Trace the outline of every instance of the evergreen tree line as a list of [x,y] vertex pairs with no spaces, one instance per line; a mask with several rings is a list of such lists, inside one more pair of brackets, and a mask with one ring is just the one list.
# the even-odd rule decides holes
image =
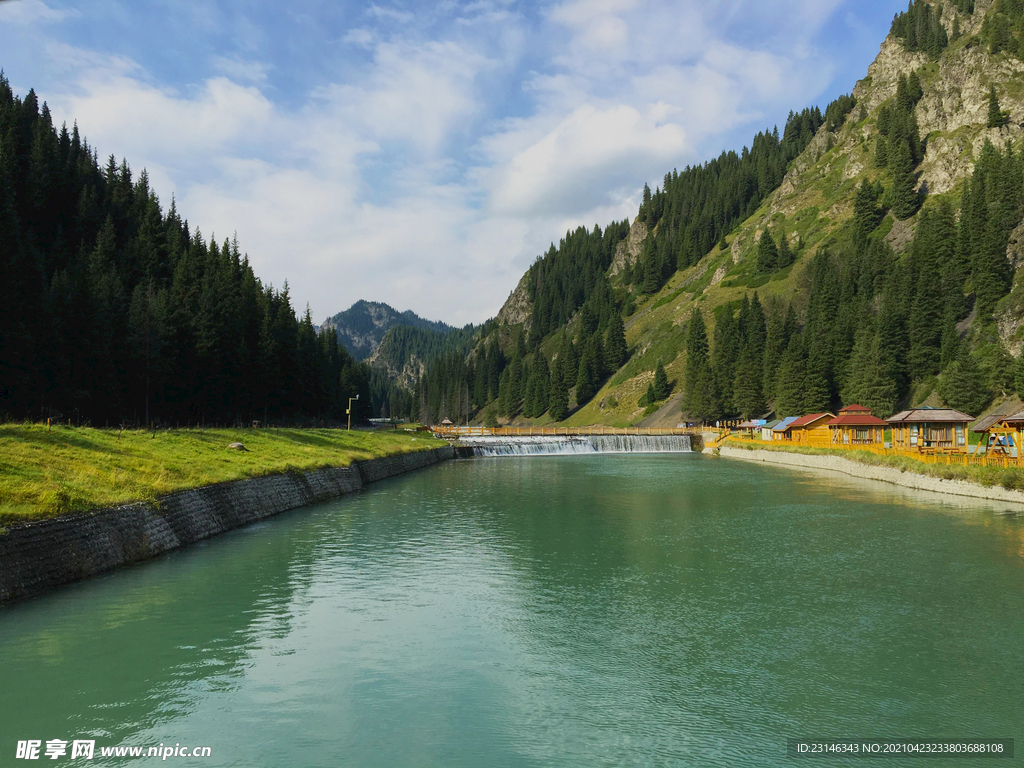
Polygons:
[[528,272],[528,290],[533,307],[530,321],[531,329],[528,345],[531,350],[535,349],[552,331],[565,326],[589,299],[603,315],[618,310],[612,299],[606,275],[614,257],[616,245],[628,235],[630,226],[628,221],[612,222],[603,232],[596,224],[592,232],[583,227],[566,234],[557,247],[553,243],[544,256],[537,259]]
[[[753,213],[768,194],[778,188],[784,178],[788,164],[806,148],[825,119],[815,106],[795,115],[791,111],[781,140],[778,129],[757,133],[749,149],[745,147],[741,153],[727,152],[709,163],[666,174],[663,185],[652,194],[646,184],[639,216],[652,229],[657,228],[645,241],[641,257],[624,271],[625,284],[637,286],[642,293],[656,293],[677,270],[690,267],[706,255],[716,243],[724,244],[726,234],[738,223]],[[852,97],[846,96],[825,109],[838,124],[852,108]]]
[[402,325],[389,329],[374,354],[371,369],[371,385],[373,412],[383,417],[407,418],[414,421],[419,419],[419,402],[412,390],[403,383],[402,375],[410,364],[424,366],[441,357],[454,353],[465,358],[472,349],[481,330],[471,324],[459,329],[440,331],[431,328]]
[[[927,54],[935,60],[949,44],[949,38],[941,20],[943,6],[933,6],[925,0],[911,0],[907,11],[897,14],[893,21],[890,32],[895,37],[901,40],[906,50],[910,52],[922,52]],[[973,1],[958,0],[956,5],[961,12],[973,13]],[[969,6],[971,11],[964,10]]]
[[469,353],[476,336],[441,345],[441,351],[432,357],[415,355],[417,359],[425,363],[423,372],[415,378],[412,388],[407,388],[397,381],[382,368],[374,367],[374,375],[379,377],[379,386],[375,388],[375,397],[382,401],[380,406],[374,405],[382,413],[428,424],[441,422],[446,418],[455,423],[463,423],[490,401],[498,398],[500,381],[508,362],[495,338],[489,344],[483,344],[475,356]]
[[583,404],[592,399],[604,381],[624,364],[628,354],[622,317],[618,312],[611,313],[604,325],[588,303],[580,312],[575,335],[567,328],[561,331],[550,355],[540,348],[530,351],[524,334],[517,333],[509,354],[504,353],[496,333],[467,357],[457,352],[444,355],[432,362],[427,371],[416,383],[408,416],[429,423],[437,423],[448,417],[454,422],[465,419],[486,408],[489,420],[517,417],[538,418],[546,414],[559,421],[567,418],[573,401]]
[[914,110],[923,93],[918,75],[915,71],[908,77],[900,74],[895,97],[880,108],[877,124],[879,134],[876,145],[875,163],[878,168],[888,168],[892,179],[891,195],[889,206],[896,217],[901,220],[907,219],[918,210],[920,203],[914,170],[924,158],[925,151]]
[[1024,60],[1024,2],[1020,0],[998,0],[986,15],[980,34],[981,41],[987,45],[990,53],[996,54],[1004,51]]
[[[469,389],[472,410],[488,408],[491,418],[516,416],[566,418],[573,403],[582,405],[589,401],[607,378],[628,360],[622,314],[630,312],[622,294],[610,285],[607,274],[617,247],[629,232],[629,221],[611,223],[605,230],[580,228],[566,235],[530,268],[527,285],[533,305],[528,336],[499,345],[496,323],[483,326],[476,352],[461,372],[449,365],[432,366],[437,378],[427,375],[407,409],[433,419],[452,418],[452,407],[433,408],[432,390],[455,391],[461,384],[445,379],[443,371],[461,380]],[[624,269],[623,282],[647,293],[657,292],[676,271],[697,262],[730,229],[751,212],[781,183],[789,163],[807,146],[826,119],[838,129],[857,102],[846,95],[829,105],[824,114],[817,107],[790,114],[782,139],[777,130],[759,133],[743,153],[728,152],[712,162],[665,175],[665,185],[652,194],[646,185],[639,217],[651,229],[638,260]],[[795,258],[782,232],[777,243],[768,234],[763,246],[774,245],[771,270],[787,267]],[[659,402],[672,392],[662,364],[643,399],[647,405]],[[555,352],[545,355],[542,347]]]
[[235,239],[218,244],[180,218],[173,202],[165,213],[144,171],[135,179],[126,161],[119,163],[111,156],[102,168],[96,153],[75,127],[55,129],[47,104],[40,106],[33,90],[20,99],[0,72],[0,302],[0,414],[5,418],[68,418],[97,425],[157,421],[165,423],[247,422],[253,419],[343,418],[347,397],[361,394],[362,413],[369,413],[369,371],[354,362],[332,332],[316,333],[308,311],[300,321],[293,309],[287,283],[281,291],[260,283]]
[[669,380],[663,361],[659,359],[655,371],[654,376],[645,393],[638,402],[639,406],[649,408],[668,398],[672,391],[672,384]]
[[[948,4],[955,12],[951,33],[947,34],[941,20],[944,6],[931,4],[923,0],[912,0],[907,11],[896,15],[892,23],[891,34],[900,40],[907,51],[927,53],[932,59],[936,59],[948,45],[961,37],[960,14],[971,15],[975,10],[975,0],[957,0]],[[991,54],[1006,52],[1024,60],[1024,0],[998,0],[986,14],[979,35],[973,41],[983,43]]]
[[766,274],[788,267],[795,261],[796,255],[790,248],[787,235],[784,231],[778,231],[777,237],[772,235],[767,226],[758,239],[757,262],[758,271]]
[[849,113],[856,107],[856,98],[848,94],[841,96],[831,103],[826,109],[824,120],[827,130],[833,133],[843,126]]
[[865,179],[858,191],[854,217],[845,237],[817,255],[807,271],[810,287],[805,310],[773,301],[764,307],[756,296],[718,309],[711,340],[702,314],[696,309],[688,324],[684,409],[698,422],[736,416],[747,418],[763,415],[771,402],[778,417],[833,410],[845,403],[859,402],[885,418],[915,391],[919,400],[931,385],[950,406],[977,415],[996,393],[1024,389],[1024,371],[1000,343],[993,313],[1011,288],[1012,273],[1006,254],[1010,232],[1024,219],[1024,158],[1009,146],[1002,152],[986,142],[960,201],[960,217],[946,199],[922,210],[911,246],[899,257],[874,231],[880,220],[877,188]]
[[987,127],[990,128],[1001,128],[1007,125],[1010,120],[1010,113],[1001,109],[995,85],[990,86]]
[[547,413],[557,422],[567,418],[573,402],[582,405],[590,401],[607,378],[625,363],[628,353],[621,314],[614,312],[602,319],[588,302],[581,310],[574,334],[570,328],[563,329],[558,338],[555,352],[549,358],[541,348],[529,353],[520,338],[499,378],[494,415],[512,418],[520,414],[528,418],[538,418]]

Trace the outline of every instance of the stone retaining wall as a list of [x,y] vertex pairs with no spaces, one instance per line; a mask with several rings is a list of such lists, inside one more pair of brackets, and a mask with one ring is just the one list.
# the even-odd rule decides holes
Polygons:
[[14,526],[0,536],[0,604],[157,556],[163,553],[294,508],[333,499],[361,488],[366,484],[426,467],[455,457],[452,447],[447,446],[432,450],[356,462],[349,467],[300,472],[237,481],[175,493],[152,503],[139,503]]

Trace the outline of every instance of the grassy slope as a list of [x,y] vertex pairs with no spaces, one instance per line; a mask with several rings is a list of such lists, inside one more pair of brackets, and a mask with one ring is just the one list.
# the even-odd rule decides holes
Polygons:
[[[179,490],[294,470],[306,470],[329,466],[347,466],[351,461],[416,451],[436,447],[432,438],[401,432],[374,433],[333,430],[221,430],[157,432],[155,439],[150,432],[124,432],[119,438],[116,430],[56,427],[49,433],[45,426],[29,425],[0,425],[0,521],[13,522],[155,498]],[[228,450],[228,443],[241,441],[249,452]]]
[[[795,208],[797,212],[789,217],[779,213],[771,217],[773,231],[784,225],[788,233],[799,232],[802,246],[795,264],[761,283],[753,274],[756,258],[756,236],[769,216],[769,205],[777,199],[773,196],[729,238],[730,245],[740,238],[739,263],[734,265],[730,249],[724,252],[716,248],[697,265],[675,275],[661,291],[638,304],[637,312],[628,320],[627,341],[633,355],[625,366],[608,381],[594,400],[571,417],[567,423],[574,425],[604,423],[622,426],[641,420],[643,412],[636,403],[644,394],[659,359],[664,362],[670,379],[676,382],[675,391],[679,391],[685,369],[685,335],[683,328],[694,307],[700,306],[711,335],[714,327],[713,309],[721,305],[741,300],[744,294],[756,290],[763,301],[770,298],[799,300],[803,275],[820,243],[849,217],[847,211],[834,210],[831,218],[819,216],[821,207],[842,209],[850,205],[855,182],[845,177],[845,167],[850,158],[843,157],[837,169],[828,167],[836,160],[834,150],[827,153],[806,173],[795,178],[796,189],[786,197],[786,208]],[[616,409],[601,409],[598,404],[612,394],[619,403]],[[727,267],[724,279],[712,285],[715,276],[721,266]],[[848,126],[850,132],[859,128]]]
[[[877,107],[859,121],[859,106],[832,138],[833,146],[827,152],[816,140],[794,164],[799,169],[727,238],[729,247],[725,252],[716,246],[698,265],[676,274],[660,292],[650,297],[637,297],[637,312],[627,320],[627,339],[632,356],[625,366],[605,383],[595,399],[568,418],[568,425],[605,424],[623,426],[637,423],[645,416],[637,401],[643,396],[659,359],[665,363],[670,380],[675,380],[674,392],[680,392],[685,368],[685,323],[695,306],[701,308],[711,336],[714,326],[713,309],[757,290],[762,302],[775,298],[796,303],[798,309],[805,300],[808,287],[805,273],[815,252],[834,238],[843,236],[842,227],[851,219],[855,190],[861,179],[880,180],[889,188],[889,172],[874,167]],[[792,243],[798,242],[796,264],[767,278],[756,274],[756,240],[767,222],[774,233],[784,228]],[[939,63],[930,63],[922,72],[925,88],[939,73]],[[890,213],[882,223],[876,236],[886,236],[895,224]],[[966,44],[966,37],[946,51],[952,55]],[[600,407],[611,396],[619,403],[616,408]],[[985,127],[959,129],[973,137]],[[724,278],[712,285],[720,267],[725,267]],[[873,89],[869,78],[861,83],[867,93]],[[933,206],[940,196],[930,195],[927,204]],[[917,215],[904,224],[915,226]],[[959,198],[958,189],[949,196]]]

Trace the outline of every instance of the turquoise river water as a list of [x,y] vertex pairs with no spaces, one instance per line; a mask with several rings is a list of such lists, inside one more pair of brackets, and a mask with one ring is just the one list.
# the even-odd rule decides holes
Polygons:
[[[835,766],[836,760],[786,758],[786,738],[1018,738],[1024,734],[1024,516],[1003,506],[917,494],[834,475],[808,474],[691,454],[471,459],[384,482],[335,502],[290,513],[135,567],[0,609],[0,765],[389,766]],[[95,759],[15,760],[18,740],[95,740]],[[209,745],[210,758],[102,758],[101,746]],[[955,760],[952,765],[1015,765],[1017,760]],[[920,765],[921,759],[896,758],[851,764]]]

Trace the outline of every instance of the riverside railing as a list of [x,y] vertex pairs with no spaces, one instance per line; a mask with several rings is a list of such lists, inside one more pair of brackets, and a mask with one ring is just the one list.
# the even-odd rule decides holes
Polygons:
[[666,436],[718,434],[720,430],[711,429],[687,428],[626,427],[622,428],[595,426],[591,427],[469,427],[442,426],[432,428],[435,433],[441,435],[468,437],[530,437],[555,436]]
[[816,440],[766,441],[732,436],[729,441],[760,447],[805,447],[831,450],[840,453],[847,451],[864,451],[880,456],[908,458],[927,464],[1005,468],[1024,468],[1024,458],[992,453],[977,455],[954,450],[940,449],[913,450],[874,444],[855,444],[836,443],[825,440]]

